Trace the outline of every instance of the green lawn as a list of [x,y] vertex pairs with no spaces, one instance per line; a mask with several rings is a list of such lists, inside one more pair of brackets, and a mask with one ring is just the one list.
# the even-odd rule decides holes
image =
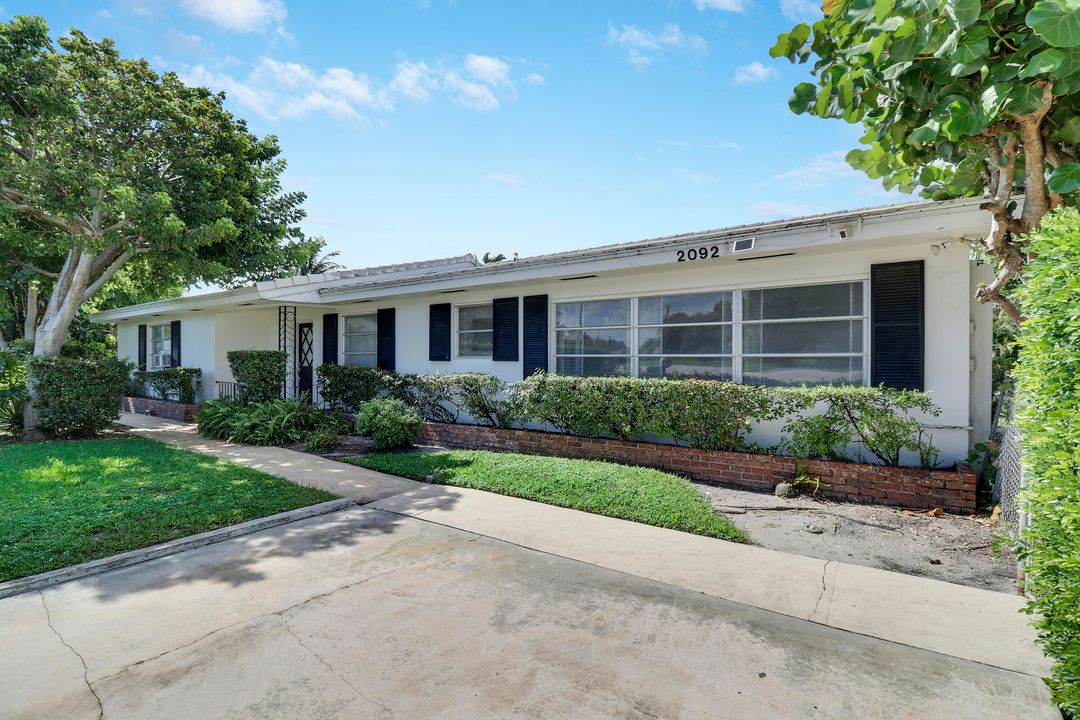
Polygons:
[[739,542],[748,542],[747,535],[715,511],[707,500],[686,479],[656,470],[596,461],[477,451],[454,450],[434,453],[386,453],[349,458],[345,461],[369,468],[418,480],[430,475],[443,484],[479,489],[628,520]]
[[303,487],[264,473],[141,438],[111,439],[0,445],[0,581],[26,576],[333,499],[331,494],[318,489]]

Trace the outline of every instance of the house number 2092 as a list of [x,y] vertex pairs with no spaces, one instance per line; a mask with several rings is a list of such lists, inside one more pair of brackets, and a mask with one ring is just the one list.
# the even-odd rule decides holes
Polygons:
[[677,262],[681,262],[699,260],[719,258],[721,247],[716,244],[711,246],[703,246],[699,248],[692,248],[677,251]]

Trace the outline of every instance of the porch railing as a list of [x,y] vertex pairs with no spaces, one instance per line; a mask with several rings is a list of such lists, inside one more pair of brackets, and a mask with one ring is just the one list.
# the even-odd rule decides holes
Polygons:
[[217,396],[218,399],[236,400],[239,396],[238,386],[236,382],[228,381],[215,381]]

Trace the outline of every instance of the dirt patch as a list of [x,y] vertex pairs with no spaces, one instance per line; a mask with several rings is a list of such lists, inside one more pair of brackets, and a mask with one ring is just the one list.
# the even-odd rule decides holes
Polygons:
[[721,513],[750,535],[755,543],[770,549],[829,560],[836,560],[1002,592],[1015,593],[1016,558],[1007,551],[998,555],[993,551],[994,530],[987,515],[963,516],[945,514],[936,517],[920,512],[903,511],[885,507],[830,501],[804,496],[788,499],[765,494],[694,483]]

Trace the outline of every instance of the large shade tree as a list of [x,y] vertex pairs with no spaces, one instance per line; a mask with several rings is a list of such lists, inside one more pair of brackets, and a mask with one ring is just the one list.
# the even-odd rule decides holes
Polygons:
[[1027,260],[1024,235],[1036,229],[1047,212],[1057,206],[1075,203],[1080,176],[1077,151],[1080,135],[1080,0],[989,0],[826,0],[822,18],[811,25],[803,23],[780,35],[770,54],[804,64],[812,59],[816,83],[799,83],[789,102],[792,111],[864,124],[863,148],[850,151],[847,162],[890,187],[939,199],[985,194],[989,227],[981,246],[1000,264],[996,278],[977,292],[979,300],[996,303],[1014,321],[1023,317],[1005,291]]
[[[138,279],[144,289],[203,283],[227,285],[287,272],[305,263],[314,248],[299,232],[304,194],[283,192],[278,179],[284,167],[275,137],[258,138],[222,107],[225,96],[183,84],[175,74],[157,75],[144,60],[123,58],[110,40],[94,41],[76,29],[53,42],[42,18],[21,16],[0,26],[0,232],[0,260],[32,276],[31,292],[42,294],[38,313],[27,330],[36,356],[58,354],[78,311],[123,270]],[[28,427],[33,427],[33,409],[28,405]]]

